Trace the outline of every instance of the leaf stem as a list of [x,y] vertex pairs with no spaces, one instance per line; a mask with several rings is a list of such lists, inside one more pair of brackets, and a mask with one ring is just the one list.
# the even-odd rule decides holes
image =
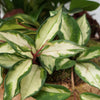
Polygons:
[[21,23],[18,22],[18,19],[16,19],[17,24],[18,24],[26,28],[27,29],[34,31],[38,30],[37,29],[29,27],[26,26]]
[[75,88],[74,77],[74,71],[72,70],[74,70],[72,66],[71,71],[71,76],[72,88],[73,95],[74,99],[72,100],[76,100]]
[[5,43],[5,41],[1,40],[0,41],[0,42]]
[[[34,64],[38,64],[36,62],[37,57],[39,57],[41,55],[41,52],[40,52],[44,47],[47,43],[48,40],[41,46],[40,49],[36,51],[35,55],[31,50],[31,53],[33,57],[33,62]],[[40,52],[40,53],[39,52]]]

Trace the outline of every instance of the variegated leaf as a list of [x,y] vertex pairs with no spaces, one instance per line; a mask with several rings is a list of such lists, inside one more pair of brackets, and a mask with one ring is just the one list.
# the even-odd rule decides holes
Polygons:
[[59,85],[45,84],[39,93],[35,96],[33,96],[37,99],[35,100],[64,100],[68,98],[71,94],[69,90],[68,89],[64,87]]
[[77,61],[86,61],[92,59],[96,57],[99,57],[100,55],[100,47],[91,47],[87,49],[77,58]]
[[3,81],[2,72],[2,68],[0,66],[0,85],[1,85]]
[[41,67],[37,65],[32,65],[32,68],[28,75],[25,76],[21,81],[21,96],[22,100],[26,100],[24,99],[35,94],[40,90],[44,83],[46,78],[46,71]]
[[33,62],[29,59],[22,61],[17,64],[14,65],[13,69],[10,70],[7,75],[5,81],[5,86],[4,84],[5,89],[4,96],[4,100],[11,100],[15,94],[19,85],[19,83],[22,77],[24,77],[31,69],[32,63]]
[[37,28],[39,25],[39,24],[33,17],[26,14],[18,14],[14,16],[13,17],[13,18],[22,20],[23,22],[27,24],[36,26]]
[[83,93],[80,95],[81,99],[82,100],[100,100],[100,95],[98,95],[91,93]]
[[2,54],[1,52],[0,57],[0,66],[6,68],[10,68],[15,64],[20,61],[26,59],[24,58],[23,58],[14,54],[10,54],[4,53]]
[[15,52],[12,48],[8,43],[3,43],[1,44],[0,45],[0,53],[15,53]]
[[100,67],[95,64],[91,62],[88,62],[84,63],[77,63],[75,67],[75,71],[80,78],[84,81],[95,87],[99,88],[100,90]]
[[41,55],[40,57],[40,61],[43,67],[47,70],[49,74],[52,74],[55,66],[55,58],[54,58],[50,56]]
[[14,31],[9,31],[11,32],[0,32],[0,37],[4,38],[8,43],[12,43],[11,42],[17,45],[24,51],[30,51],[30,50],[34,52],[35,52],[35,48],[33,44],[34,44],[33,40],[29,37],[28,36]]
[[77,23],[74,18],[70,16],[67,14],[63,13],[62,15],[62,19],[61,30],[61,36],[60,37],[66,40],[70,40],[77,43],[77,44],[81,45],[82,43],[82,34],[80,29]]
[[78,19],[77,22],[81,30],[83,38],[83,43],[81,44],[85,45],[89,40],[91,31],[90,26],[86,18],[86,15],[84,15]]
[[62,11],[61,9],[57,14],[48,18],[42,25],[39,29],[37,34],[35,44],[36,44],[36,48],[38,51],[39,47],[40,49],[42,45],[46,43],[46,42],[51,40],[59,30],[60,25],[61,21],[61,17]]
[[73,60],[68,59],[70,58],[58,58],[56,61],[56,70],[67,69],[74,66],[75,65],[75,61]]
[[13,30],[21,29],[25,29],[26,28],[22,26],[17,23],[15,18],[8,18],[6,19],[2,19],[2,23],[0,23],[0,31],[4,31]]
[[57,58],[62,56],[69,57],[74,55],[85,50],[86,49],[82,47],[77,45],[77,44],[74,43],[70,41],[64,40],[56,40],[58,41],[51,42],[51,45],[47,47],[47,48],[43,50],[42,54],[44,55],[51,56]]
[[[13,54],[16,53],[16,49],[15,51],[8,43],[3,43],[1,44],[0,45],[0,54],[5,53]],[[17,52],[18,50],[17,54],[18,52],[20,56],[25,56],[30,58],[34,58],[33,57],[32,55],[31,52],[23,52],[16,44]]]

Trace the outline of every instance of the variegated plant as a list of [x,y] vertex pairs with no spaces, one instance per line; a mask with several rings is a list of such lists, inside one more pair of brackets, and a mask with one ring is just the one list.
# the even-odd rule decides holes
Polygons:
[[[0,30],[0,62],[0,85],[3,81],[2,74],[4,69],[8,69],[8,72],[5,78],[4,85],[5,90],[4,93],[4,100],[10,100],[19,93],[21,93],[21,99],[23,100],[28,97],[32,96],[38,100],[64,100],[68,98],[71,94],[71,92],[66,88],[62,86],[50,84],[45,84],[45,81],[47,77],[47,73],[52,74],[55,68],[57,70],[71,68],[73,68],[74,66],[76,74],[83,80],[91,85],[96,87],[100,89],[100,68],[95,64],[88,60],[92,59],[92,58],[100,56],[100,47],[93,47],[89,48],[85,47],[85,46],[89,39],[90,33],[90,28],[85,15],[78,19],[77,21],[68,14],[67,14],[60,9],[60,10],[55,13],[57,14],[52,14],[40,27],[37,31],[36,35],[34,40],[27,35],[26,36],[26,31],[24,27],[24,29],[25,35],[21,30],[19,31],[15,29],[23,29],[23,27],[19,25],[18,26],[18,22],[15,23],[18,27],[10,27],[9,25],[9,21],[8,19],[8,24],[1,23]],[[85,100],[89,98],[91,99],[91,95],[95,98],[100,98],[100,97],[95,95],[83,93],[82,95],[81,93],[81,100]],[[59,36],[59,37],[56,41],[54,38],[55,36]],[[13,17],[13,21],[15,19],[18,17]],[[23,20],[27,23],[26,19]]]

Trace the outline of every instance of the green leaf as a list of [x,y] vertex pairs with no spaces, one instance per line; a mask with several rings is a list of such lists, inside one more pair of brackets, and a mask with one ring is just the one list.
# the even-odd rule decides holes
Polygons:
[[86,18],[86,15],[84,15],[78,19],[77,22],[81,30],[83,38],[83,45],[85,45],[89,40],[91,31],[90,26]]
[[10,31],[8,32],[0,32],[0,37],[2,37],[8,42],[12,42],[20,47],[22,51],[31,51],[31,49],[34,53],[35,51],[35,49],[33,40],[29,37],[28,36],[15,31]]
[[36,37],[36,41],[35,42],[37,51],[39,48],[41,48],[42,45],[46,43],[46,42],[51,40],[56,34],[58,31],[60,27],[61,20],[61,16],[62,10],[61,10],[54,16],[52,16],[47,19],[42,25],[39,29],[37,34]]
[[82,44],[82,34],[80,29],[75,19],[67,14],[65,13],[63,13],[62,16],[62,20],[61,31],[60,29],[61,32],[59,36],[63,39],[67,40],[71,40],[71,41],[75,42],[80,45]]
[[15,53],[15,52],[8,43],[4,43],[0,44],[0,53]]
[[100,67],[97,65],[91,62],[87,62],[85,63],[77,63],[75,67],[75,71],[80,78],[84,81],[91,85],[100,89]]
[[16,15],[12,18],[16,18],[22,20],[24,23],[36,26],[37,28],[39,25],[39,23],[31,16],[24,14],[18,14]]
[[83,93],[80,95],[81,99],[82,100],[100,100],[100,95],[98,95],[91,93]]
[[29,59],[22,61],[17,64],[14,65],[13,69],[10,70],[7,75],[5,81],[5,86],[4,84],[5,89],[4,96],[4,100],[11,100],[14,96],[16,92],[19,85],[20,80],[31,70],[32,61]]
[[[5,6],[7,11],[11,11],[13,8],[14,10],[14,6],[12,2],[10,1],[12,0],[3,0],[3,1],[5,4]],[[1,0],[1,1],[2,1],[2,0]]]
[[69,90],[68,89],[64,87],[59,85],[45,84],[44,86],[39,93],[35,96],[33,96],[37,99],[35,100],[64,100],[68,98],[71,94]]
[[13,30],[21,29],[25,29],[26,28],[22,26],[17,23],[15,18],[6,18],[8,19],[3,19],[0,23],[0,31],[4,31]]
[[15,64],[22,60],[23,60],[25,59],[21,57],[14,54],[1,53],[0,56],[0,66],[6,68],[10,68]]
[[75,61],[73,60],[68,59],[70,58],[58,58],[56,61],[56,70],[67,69],[74,66],[75,65]]
[[50,56],[41,55],[40,57],[40,61],[43,67],[47,70],[49,74],[52,74],[55,66],[55,58],[54,58]]
[[40,90],[44,83],[46,78],[46,71],[41,67],[37,65],[32,65],[32,68],[29,74],[24,77],[21,81],[21,96],[22,100],[23,100],[28,97],[33,95],[34,94],[35,94]]
[[91,47],[85,50],[85,52],[84,50],[82,54],[80,54],[80,55],[77,59],[77,61],[86,61],[92,59],[96,57],[99,57],[100,55],[100,47],[99,46],[97,47]]
[[51,56],[56,58],[61,57],[69,57],[74,55],[85,50],[85,48],[77,45],[77,44],[74,43],[70,41],[66,40],[56,40],[58,41],[51,42],[51,45],[47,47],[47,48],[42,51],[43,56],[44,55]]
[[1,85],[3,81],[2,72],[2,68],[0,66],[0,85]]
[[70,9],[70,10],[81,9],[89,11],[94,10],[98,7],[100,6],[100,4],[96,2],[87,0],[71,0]]

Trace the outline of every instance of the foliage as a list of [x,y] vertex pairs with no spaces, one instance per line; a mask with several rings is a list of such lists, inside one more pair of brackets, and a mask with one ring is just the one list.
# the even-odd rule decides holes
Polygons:
[[91,1],[85,0],[0,0],[0,4],[1,4],[5,13],[12,11],[14,9],[19,9],[19,8],[23,10],[24,12],[25,13],[32,16],[33,18],[34,16],[34,20],[42,22],[48,17],[49,17],[49,11],[54,10],[57,8],[58,4],[61,4],[59,5],[67,3],[71,2],[70,3],[70,9],[67,10],[68,9],[64,8],[69,12],[72,13],[81,12],[79,11],[85,10],[89,11],[94,10],[100,5],[99,3]]
[[[45,84],[45,81],[47,77],[47,73],[52,74],[54,70],[61,70],[70,68],[74,68],[75,69],[75,73],[84,81],[95,87],[99,88],[100,90],[100,67],[91,61],[88,61],[96,57],[100,56],[100,47],[91,47],[89,48],[85,46],[88,42],[90,37],[90,33],[91,33],[90,27],[85,15],[84,15],[76,20],[69,14],[73,11],[71,11],[62,10],[62,6],[59,7],[59,8],[52,12],[50,17],[48,17],[40,26],[40,22],[33,17],[25,14],[19,14],[9,18],[3,19],[1,19],[0,26],[0,84],[2,84],[3,80],[2,76],[3,72],[2,70],[7,69],[8,69],[8,72],[5,79],[4,84],[5,91],[4,92],[4,100],[10,100],[19,93],[21,93],[21,96],[22,100],[30,96],[32,96],[38,100],[64,100],[68,98],[73,93],[74,89],[72,92],[70,91],[66,88],[62,86],[50,84]],[[82,100],[90,99],[92,98],[96,99],[100,98],[100,97],[95,94],[85,93],[84,93],[80,95],[80,96]],[[23,1],[19,0],[18,1],[20,2],[15,3],[17,1],[10,2],[10,0],[5,0],[8,5],[9,2],[11,6],[12,3],[12,7]],[[30,0],[30,8],[33,2],[37,2],[34,4],[41,4],[45,1],[43,0],[40,1]],[[72,0],[71,9],[79,7],[73,7],[73,0]],[[53,3],[58,4],[57,0]],[[12,8],[7,8],[5,8],[9,10]],[[88,2],[84,0],[85,3]],[[33,13],[35,11],[35,7],[34,9]],[[89,6],[85,5],[87,6],[85,9]],[[84,7],[80,9],[84,9]],[[24,1],[27,2],[27,0]],[[97,8],[97,6],[94,7]],[[91,9],[92,10],[95,8]]]

